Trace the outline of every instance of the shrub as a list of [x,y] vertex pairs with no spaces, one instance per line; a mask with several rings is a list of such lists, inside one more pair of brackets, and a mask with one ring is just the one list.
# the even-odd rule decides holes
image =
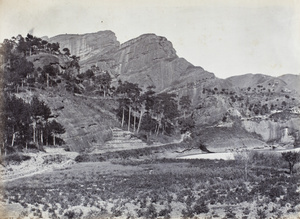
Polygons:
[[158,214],[158,216],[162,217],[166,217],[164,218],[169,217],[170,210],[166,209],[162,209]]
[[157,218],[157,214],[155,206],[152,204],[150,204],[147,209],[145,213],[146,218]]
[[75,218],[75,212],[73,211],[69,211],[65,212],[64,216],[70,219],[73,218]]
[[266,214],[264,210],[262,209],[257,209],[257,215],[258,217],[257,218],[261,219],[265,219],[266,218]]
[[273,201],[276,200],[277,197],[281,197],[280,196],[285,194],[285,192],[282,186],[278,186],[276,187],[272,187],[270,190],[269,195],[272,201],[273,199]]
[[209,212],[209,208],[207,206],[203,201],[202,203],[196,204],[193,206],[193,210],[196,214],[207,213]]
[[113,136],[113,135],[112,131],[108,130],[110,131],[105,130],[104,132],[103,130],[102,137],[104,142],[106,142],[112,140]]
[[10,154],[6,156],[5,155],[4,162],[5,160],[5,165],[12,164],[19,164],[24,161],[32,159],[31,158],[31,157],[27,155],[23,155],[18,153],[12,153],[14,154]]
[[236,213],[233,212],[231,208],[227,208],[225,209],[226,213],[225,218],[236,218]]
[[289,168],[290,172],[288,173],[292,174],[294,172],[293,168],[296,163],[300,161],[300,153],[298,152],[294,152],[288,151],[290,152],[286,152],[282,153],[282,155],[283,159],[289,163]]
[[187,210],[183,209],[181,213],[183,218],[191,218],[195,215],[194,214],[190,208],[187,208]]
[[250,154],[250,163],[253,163],[257,165],[275,167],[273,168],[278,168],[282,166],[282,160],[279,154],[270,152],[270,153],[265,152],[251,151]]
[[79,163],[82,162],[97,162],[101,161],[99,162],[105,161],[105,158],[100,154],[90,154],[92,155],[86,154],[80,154],[82,155],[78,155],[75,159],[75,161]]

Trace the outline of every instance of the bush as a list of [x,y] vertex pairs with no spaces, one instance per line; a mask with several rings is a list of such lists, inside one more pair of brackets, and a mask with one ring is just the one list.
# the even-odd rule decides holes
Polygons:
[[207,213],[209,212],[209,207],[208,209],[207,205],[203,202],[199,204],[195,204],[193,207],[193,209],[196,214]]
[[294,152],[288,151],[290,152],[286,152],[282,153],[282,155],[283,159],[289,163],[289,168],[290,172],[288,173],[292,174],[294,172],[294,168],[293,170],[295,164],[300,161],[300,153],[298,152]]
[[150,204],[147,209],[145,213],[146,218],[157,218],[157,214],[155,206],[152,204]]
[[282,160],[279,154],[270,152],[270,153],[254,151],[251,151],[250,154],[250,163],[255,163],[253,164],[264,166],[268,166],[276,168],[282,167]]
[[266,218],[266,214],[264,210],[262,209],[257,209],[257,215],[258,217],[257,218],[261,219],[265,219]]
[[285,192],[282,186],[278,186],[276,187],[272,187],[270,190],[269,195],[272,201],[273,199],[273,201],[276,200],[277,197],[281,197],[280,196],[285,194]]
[[101,161],[99,162],[105,161],[105,158],[100,154],[90,154],[92,155],[86,154],[80,154],[82,155],[78,155],[75,159],[75,162],[79,163],[82,162],[97,162]]
[[113,136],[113,134],[111,130],[105,130],[104,132],[103,130],[102,137],[104,142],[106,142],[112,140]]
[[235,214],[231,208],[227,208],[225,209],[226,213],[225,218],[236,218],[236,212]]
[[10,154],[6,156],[5,155],[4,162],[5,160],[5,165],[14,164],[19,164],[24,161],[31,159],[31,157],[30,156],[17,153],[13,153],[15,154]]

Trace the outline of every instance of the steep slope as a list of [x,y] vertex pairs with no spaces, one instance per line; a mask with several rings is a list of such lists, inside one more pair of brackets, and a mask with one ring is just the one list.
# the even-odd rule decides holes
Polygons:
[[110,127],[117,127],[119,124],[115,116],[112,112],[115,105],[108,100],[97,99],[77,96],[65,91],[65,89],[60,87],[56,88],[49,88],[46,90],[38,90],[31,92],[24,92],[17,95],[25,100],[30,100],[34,94],[41,100],[43,100],[50,108],[56,120],[63,125],[66,131],[61,137],[66,142],[66,146],[70,148],[71,151],[83,151],[87,149],[98,148],[104,147],[105,142],[111,138],[111,132]]
[[56,36],[50,39],[51,42],[59,42],[62,48],[66,47],[70,49],[71,53],[80,56],[81,73],[85,71],[94,65],[98,66],[100,69],[109,71],[116,81],[120,79],[140,84],[144,88],[154,84],[158,92],[172,86],[205,78],[214,78],[213,74],[205,71],[203,68],[194,66],[184,59],[177,56],[176,52],[171,43],[164,37],[157,36],[154,34],[145,34],[136,38],[119,45],[114,34],[110,31],[101,32],[81,35],[72,35],[68,34]]
[[195,67],[184,59],[177,56],[176,52],[171,43],[166,38],[158,36],[154,34],[145,34],[121,45],[119,49],[110,51],[102,56],[102,55],[97,56],[97,58],[91,58],[86,62],[87,66],[92,65],[96,59],[96,63],[101,69],[110,71],[117,79],[126,80],[131,82],[140,84],[144,88],[151,85],[155,86],[157,91],[160,91],[175,84],[180,82],[184,77],[188,78],[190,76],[191,81],[195,78],[212,77],[213,74],[206,72],[200,67]]

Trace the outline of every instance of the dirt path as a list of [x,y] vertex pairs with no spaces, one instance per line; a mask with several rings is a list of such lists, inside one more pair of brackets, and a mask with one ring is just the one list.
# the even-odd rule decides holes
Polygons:
[[7,182],[26,177],[32,176],[36,174],[43,173],[48,171],[52,171],[55,169],[59,169],[66,168],[75,164],[75,157],[79,154],[76,152],[67,152],[62,148],[45,148],[46,152],[32,153],[26,154],[31,157],[31,159],[24,161],[19,164],[10,164],[5,167],[1,166],[2,182]]

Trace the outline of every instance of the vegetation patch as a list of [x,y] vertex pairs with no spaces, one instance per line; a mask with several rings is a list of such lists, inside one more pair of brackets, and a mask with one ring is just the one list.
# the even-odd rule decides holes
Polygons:
[[216,216],[230,218],[251,217],[249,218],[276,217],[280,215],[296,215],[300,199],[299,189],[299,173],[287,174],[283,171],[287,166],[283,159],[279,157],[281,164],[276,169],[271,162],[263,162],[268,158],[268,154],[259,156],[254,154],[250,157],[247,172],[247,178],[245,178],[245,166],[240,161],[232,160],[188,160],[166,159],[120,159],[115,158],[110,161],[102,162],[94,162],[84,166],[76,165],[69,169],[46,173],[13,181],[4,185],[4,200],[10,203],[20,203],[26,211],[41,214],[45,217],[52,215],[68,217],[75,216],[79,218],[88,218],[93,215],[109,217],[126,217],[130,216],[134,218],[173,218],[178,216],[187,218],[200,217],[212,217]]
[[11,164],[19,164],[24,161],[32,159],[31,158],[31,157],[27,155],[24,155],[20,153],[12,153],[14,154],[10,154],[4,157],[4,164],[5,166]]

